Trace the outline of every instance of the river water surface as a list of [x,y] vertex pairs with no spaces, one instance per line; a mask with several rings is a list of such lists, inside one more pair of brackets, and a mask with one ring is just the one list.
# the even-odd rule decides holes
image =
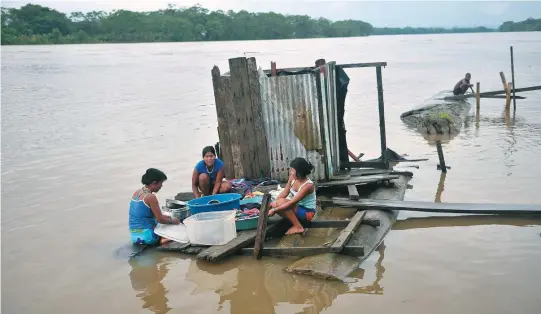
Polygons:
[[[268,68],[272,60],[279,67],[311,66],[318,57],[343,63],[386,61],[383,78],[388,146],[399,153],[429,160],[413,171],[412,188],[406,192],[406,200],[454,202],[541,203],[539,156],[541,152],[541,91],[524,93],[527,99],[517,101],[516,113],[505,119],[503,99],[482,99],[479,122],[473,108],[460,134],[444,144],[445,159],[451,168],[445,177],[439,177],[435,145],[400,122],[399,115],[442,90],[449,89],[467,72],[472,72],[472,82],[480,81],[482,91],[501,89],[500,70],[510,79],[509,45],[514,45],[516,87],[541,85],[541,33],[431,35],[273,41],[2,47],[2,225],[2,313],[350,313],[362,311],[377,313],[541,313],[541,220],[532,218],[440,217],[402,212],[397,223],[378,252],[373,253],[346,282],[329,282],[282,272],[291,261],[267,258],[257,262],[241,256],[219,265],[208,265],[179,254],[147,254],[133,262],[114,253],[128,242],[127,213],[129,198],[147,167],[158,167],[170,177],[158,195],[162,205],[165,198],[190,188],[190,174],[203,146],[217,142],[217,125],[210,71],[214,64],[226,73],[228,57],[254,56],[261,67]],[[350,80],[345,119],[350,150],[372,157],[378,156],[379,140],[375,69],[347,69]]]

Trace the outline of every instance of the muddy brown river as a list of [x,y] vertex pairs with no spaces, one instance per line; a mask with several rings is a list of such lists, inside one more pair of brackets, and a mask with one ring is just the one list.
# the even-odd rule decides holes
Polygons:
[[[236,42],[2,47],[2,130],[1,271],[2,313],[361,313],[541,313],[541,219],[531,218],[441,215],[402,212],[383,244],[345,282],[332,282],[282,272],[293,260],[266,258],[257,262],[248,257],[236,257],[218,265],[210,265],[180,254],[149,253],[131,262],[116,250],[130,242],[127,223],[129,197],[140,185],[139,179],[147,167],[159,167],[170,177],[158,195],[161,204],[170,196],[190,189],[190,175],[203,147],[217,142],[217,125],[210,71],[215,64],[225,73],[229,57],[252,56],[266,69],[275,60],[278,67],[309,66],[319,57],[343,63],[387,61],[383,79],[388,146],[399,153],[430,160],[416,163],[420,168],[402,168],[414,172],[405,200],[452,202],[541,203],[539,157],[541,153],[541,91],[524,93],[527,99],[517,101],[517,112],[506,120],[503,99],[482,99],[480,119],[476,122],[474,105],[459,135],[442,143],[447,164],[451,169],[441,178],[434,144],[400,122],[400,114],[445,89],[450,89],[467,72],[472,72],[472,82],[480,81],[482,91],[502,89],[499,72],[504,71],[510,81],[509,45],[514,45],[516,87],[541,85],[541,32],[525,33],[386,36],[359,38]],[[345,120],[350,150],[375,158],[379,153],[379,139],[375,69],[347,69],[350,81]]]

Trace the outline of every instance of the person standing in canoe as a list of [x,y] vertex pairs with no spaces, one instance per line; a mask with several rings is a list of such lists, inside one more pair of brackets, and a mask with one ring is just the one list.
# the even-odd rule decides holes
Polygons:
[[[307,177],[311,172],[313,165],[301,157],[296,157],[290,164],[289,175],[289,179],[286,186],[274,202],[270,203],[271,209],[268,216],[273,216],[275,213],[287,219],[292,223],[292,227],[285,233],[287,235],[303,233],[304,229],[299,219],[310,222],[314,216],[316,211],[316,201],[315,184]],[[291,194],[291,200],[286,198]]]
[[465,78],[456,83],[455,87],[454,85],[453,94],[456,95],[461,95],[465,94],[468,89],[469,88],[473,87],[473,84],[470,84],[471,75],[470,73],[466,73]]
[[229,182],[223,181],[224,177],[224,165],[223,161],[216,157],[216,153],[214,147],[208,146],[202,150],[202,160],[197,163],[193,171],[192,180],[192,190],[195,198],[229,192],[232,188]]
[[167,180],[167,176],[161,171],[150,167],[143,176],[141,180],[143,187],[134,192],[131,199],[129,209],[129,226],[132,242],[136,244],[155,245],[159,243],[162,244],[169,242],[169,239],[162,238],[154,233],[154,229],[158,222],[162,224],[179,224],[180,220],[162,214],[157,198],[154,194],[161,189],[163,182]]

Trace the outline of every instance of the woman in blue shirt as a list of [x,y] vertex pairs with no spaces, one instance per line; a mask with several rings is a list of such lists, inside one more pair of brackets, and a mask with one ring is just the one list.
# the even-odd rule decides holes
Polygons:
[[231,185],[226,181],[222,181],[224,178],[224,165],[223,161],[216,157],[216,153],[214,147],[208,146],[202,150],[202,160],[197,163],[194,169],[192,177],[192,188],[195,198],[198,198],[202,196],[214,195],[220,193],[228,193],[231,189]]
[[155,245],[159,243],[163,244],[171,240],[161,238],[153,232],[158,222],[162,224],[179,224],[180,220],[162,214],[157,198],[154,194],[160,190],[167,177],[162,171],[150,167],[142,177],[141,181],[144,186],[133,193],[130,203],[129,212],[129,226],[132,242],[135,244]]
[[314,167],[311,163],[300,157],[298,157],[291,161],[289,170],[290,176],[286,186],[274,202],[270,204],[271,208],[269,212],[269,216],[277,214],[287,219],[291,222],[292,226],[286,233],[286,235],[304,233],[304,228],[298,219],[310,222],[314,216],[316,211],[316,198],[315,185],[308,177]]

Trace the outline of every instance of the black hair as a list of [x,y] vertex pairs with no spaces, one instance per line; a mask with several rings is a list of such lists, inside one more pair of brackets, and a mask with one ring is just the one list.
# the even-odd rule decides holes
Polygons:
[[293,159],[290,164],[290,167],[295,169],[297,177],[303,179],[308,175],[309,175],[314,168],[312,164],[305,159],[301,157],[296,157],[298,158]]
[[146,185],[150,185],[154,182],[162,182],[168,179],[164,172],[154,168],[150,168],[148,169],[147,169],[145,174],[143,175],[141,180],[142,184]]
[[208,153],[210,152],[211,153],[215,155],[216,155],[216,152],[214,147],[212,146],[207,146],[203,148],[202,153],[202,157],[203,157]]

